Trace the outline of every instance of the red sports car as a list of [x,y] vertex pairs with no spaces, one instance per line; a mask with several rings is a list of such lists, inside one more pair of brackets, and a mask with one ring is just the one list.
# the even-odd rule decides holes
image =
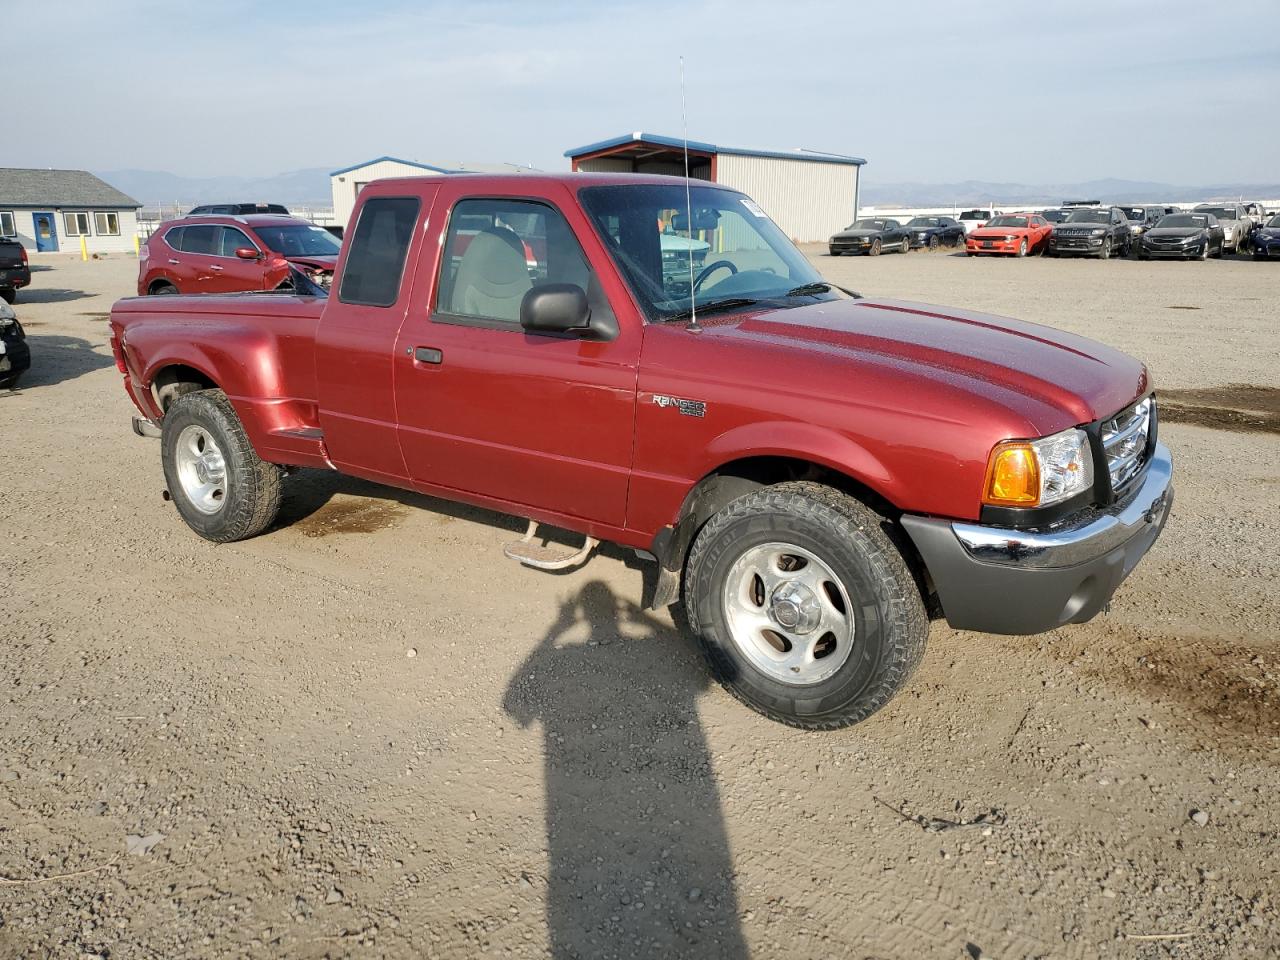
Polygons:
[[986,224],[966,236],[966,253],[970,256],[981,254],[1004,254],[1022,257],[1042,251],[1047,243],[1053,226],[1039,214],[1020,213],[993,217]]
[[195,215],[163,224],[140,249],[138,295],[208,293],[273,290],[292,284],[293,268],[300,270],[312,281],[327,289],[342,245],[330,232],[303,219],[278,215]]

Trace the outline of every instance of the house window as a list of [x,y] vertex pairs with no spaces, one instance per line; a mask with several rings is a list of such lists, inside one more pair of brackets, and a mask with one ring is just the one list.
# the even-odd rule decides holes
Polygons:
[[118,236],[120,232],[118,216],[117,212],[97,212],[94,216],[96,233],[100,236]]
[[84,212],[67,212],[63,214],[65,232],[67,236],[86,236],[90,235],[88,214]]
[[13,211],[0,211],[0,236],[7,237],[11,237],[16,236],[16,231]]

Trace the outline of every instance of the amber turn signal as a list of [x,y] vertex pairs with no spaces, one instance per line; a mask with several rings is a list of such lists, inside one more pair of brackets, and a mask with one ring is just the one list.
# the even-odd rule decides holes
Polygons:
[[1036,453],[1031,444],[1024,442],[1005,442],[999,444],[993,449],[988,462],[983,498],[984,504],[999,506],[1028,507],[1039,505],[1041,487],[1039,463]]

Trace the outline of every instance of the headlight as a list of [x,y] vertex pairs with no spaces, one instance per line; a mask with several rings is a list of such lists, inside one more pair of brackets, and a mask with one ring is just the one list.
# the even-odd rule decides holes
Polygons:
[[983,497],[984,504],[1011,507],[1040,507],[1059,503],[1091,488],[1093,484],[1093,464],[1088,438],[1083,430],[1072,428],[1050,437],[1029,441],[1007,441],[996,445],[989,458]]
[[1107,231],[1103,228],[1098,228],[1091,231],[1091,236],[1103,236]]
[[1012,235],[1007,235],[1002,238],[1006,242],[1012,242],[1017,238]]

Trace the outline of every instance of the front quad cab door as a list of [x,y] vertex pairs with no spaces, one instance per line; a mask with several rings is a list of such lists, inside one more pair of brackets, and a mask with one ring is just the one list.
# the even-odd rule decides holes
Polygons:
[[33,228],[36,241],[37,252],[57,252],[59,248],[54,215],[52,212],[33,212]]
[[[424,260],[397,347],[396,399],[401,447],[412,479],[423,490],[472,492],[508,512],[568,516],[618,528],[625,525],[641,332],[638,316],[615,317],[605,285],[614,290],[614,303],[624,302],[621,285],[570,192],[564,188],[558,208],[541,199],[466,197],[464,184],[444,186],[427,234],[445,237],[439,264]],[[532,333],[521,325],[521,307],[530,291],[552,286],[556,295],[589,308],[592,330]],[[590,249],[585,254],[574,229]]]

